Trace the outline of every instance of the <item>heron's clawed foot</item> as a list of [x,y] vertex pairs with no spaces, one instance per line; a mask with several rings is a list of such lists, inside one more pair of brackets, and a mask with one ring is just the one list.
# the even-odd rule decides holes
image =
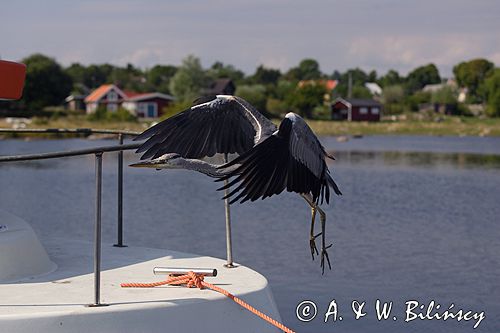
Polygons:
[[315,242],[316,238],[320,236],[323,233],[320,233],[314,236],[311,235],[310,238],[310,247],[312,258],[312,260],[314,260],[314,256],[317,255],[319,255],[319,251],[318,250]]
[[329,249],[334,244],[329,244],[331,245],[322,248],[321,255],[321,262],[322,274],[324,274],[325,268],[325,257],[328,264],[329,269],[331,270],[331,265],[328,253],[327,254],[327,249]]

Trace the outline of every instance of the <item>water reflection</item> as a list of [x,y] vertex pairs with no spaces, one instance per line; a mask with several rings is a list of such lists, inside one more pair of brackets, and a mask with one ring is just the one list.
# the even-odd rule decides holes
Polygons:
[[463,153],[446,153],[424,152],[404,152],[394,151],[374,152],[352,151],[341,151],[337,152],[331,152],[336,158],[335,164],[360,165],[386,166],[401,167],[410,167],[439,169],[452,167],[458,169],[468,169],[472,168],[491,169],[500,169],[500,155],[490,155]]
[[[318,261],[311,262],[308,246],[310,210],[298,196],[287,193],[264,200],[232,206],[235,260],[257,270],[268,278],[284,323],[301,332],[363,332],[378,333],[407,331],[471,333],[471,326],[433,321],[405,324],[403,320],[385,323],[377,321],[372,315],[359,322],[350,317],[340,323],[326,325],[320,317],[309,323],[299,322],[295,316],[295,306],[304,299],[314,300],[324,311],[333,297],[347,315],[352,299],[365,300],[371,304],[378,298],[394,301],[398,315],[406,299],[429,300],[500,314],[498,279],[500,275],[500,230],[498,226],[500,186],[500,140],[464,138],[406,138],[402,144],[398,137],[352,139],[342,147],[335,141],[324,146],[335,150],[336,161],[332,161],[333,175],[344,194],[323,207],[327,215],[327,237],[334,245],[330,252],[333,268],[322,277]],[[221,257],[225,255],[224,211],[218,186],[213,180],[201,174],[179,170],[157,171],[125,167],[124,173],[124,207],[125,243],[131,246],[146,246]],[[94,156],[55,160],[0,164],[0,207],[30,222],[42,240],[54,237],[92,240],[95,196]],[[117,154],[105,154],[103,168],[103,239],[105,243],[114,243],[116,235]],[[76,149],[114,143],[77,140],[59,140],[29,143],[12,140],[0,141],[0,155]],[[500,319],[490,314],[478,331],[497,333]],[[138,161],[138,154],[126,152],[125,165]],[[453,149],[465,144],[469,148],[461,153]],[[433,152],[407,152],[421,147]],[[485,143],[490,142],[490,150],[484,151]]]

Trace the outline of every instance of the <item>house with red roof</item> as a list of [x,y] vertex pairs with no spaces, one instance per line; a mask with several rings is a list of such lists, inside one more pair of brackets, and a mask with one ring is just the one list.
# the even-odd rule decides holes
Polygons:
[[363,121],[380,121],[383,107],[381,103],[372,99],[365,99],[343,98],[338,97],[331,105],[331,119],[334,120]]
[[96,112],[99,107],[105,107],[107,111],[113,112],[117,111],[123,100],[127,98],[127,95],[120,89],[116,86],[112,84],[104,84],[99,87],[93,91],[86,97],[84,101],[86,105],[86,110],[87,114]]
[[122,106],[130,112],[140,118],[156,118],[162,116],[162,110],[167,106],[171,104],[174,99],[172,96],[165,94],[157,92],[147,93],[128,95],[127,99],[123,101]]
[[121,90],[120,88],[113,84],[104,84],[93,91],[85,98],[86,110],[87,114],[96,112],[99,107],[104,107],[109,112],[116,112],[120,106],[122,107],[130,112],[140,118],[156,118],[162,115],[162,109],[170,104],[174,99],[172,96],[158,92],[144,93],[139,93]]

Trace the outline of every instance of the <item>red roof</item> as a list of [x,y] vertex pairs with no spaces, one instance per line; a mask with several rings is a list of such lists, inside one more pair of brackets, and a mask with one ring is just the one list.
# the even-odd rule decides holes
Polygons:
[[125,90],[122,92],[124,92],[127,98],[131,98],[136,97],[147,94],[149,93],[142,93],[131,91]]
[[338,83],[338,81],[336,80],[328,80],[325,82],[325,86],[329,91],[334,90]]
[[90,102],[94,102],[98,101],[101,97],[109,91],[113,85],[111,84],[104,84],[99,87],[86,97],[85,100],[86,103]]
[[119,95],[121,96],[122,100],[135,100],[133,101],[141,100],[147,98],[161,98],[166,99],[173,100],[172,96],[155,92],[141,93],[136,92],[132,91],[123,91],[119,89],[119,88],[112,84],[104,84],[99,87],[88,95],[85,99],[85,103],[93,102],[97,102],[107,94],[110,90],[114,88]]

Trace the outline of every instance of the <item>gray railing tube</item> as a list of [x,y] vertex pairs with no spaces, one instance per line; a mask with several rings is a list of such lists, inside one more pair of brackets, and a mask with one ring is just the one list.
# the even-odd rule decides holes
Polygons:
[[102,159],[103,153],[99,152],[95,154],[95,166],[96,188],[96,208],[94,240],[94,303],[89,305],[93,307],[103,306],[100,301],[101,272],[101,221],[102,213],[101,215],[102,197]]
[[[116,247],[123,247],[127,246],[123,244],[123,150],[120,150],[118,154],[118,191],[117,196],[118,194],[117,200],[118,204],[117,209],[117,243],[113,245]],[[123,145],[123,135],[119,133],[118,137],[120,145]]]

